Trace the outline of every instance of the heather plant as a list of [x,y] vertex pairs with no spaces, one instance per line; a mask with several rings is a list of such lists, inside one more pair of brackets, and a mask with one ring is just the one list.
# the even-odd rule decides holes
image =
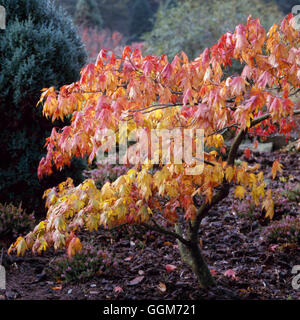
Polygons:
[[16,238],[18,235],[26,233],[35,226],[35,219],[33,213],[27,214],[25,210],[23,210],[21,204],[17,207],[12,204],[13,203],[7,204],[0,204],[0,238]]
[[235,214],[240,218],[245,218],[251,221],[253,221],[257,219],[261,214],[252,198],[251,198],[248,194],[242,202],[234,202],[232,206],[232,209]]
[[49,265],[46,271],[57,280],[60,280],[67,283],[77,281],[81,281],[83,282],[96,275],[100,276],[105,274],[110,271],[112,267],[116,266],[117,262],[113,260],[112,254],[105,250],[99,247],[95,246],[91,244],[87,244],[81,251],[76,253],[71,259],[66,255],[59,257],[55,258]]
[[300,199],[299,194],[299,183],[286,182],[283,187],[277,188],[273,191],[274,210],[275,214],[274,216],[275,220],[281,219],[284,216],[288,214],[292,216],[297,214]]
[[276,244],[295,244],[300,245],[300,216],[293,217],[288,215],[279,221],[275,221],[265,228],[263,232],[263,236],[269,243]]

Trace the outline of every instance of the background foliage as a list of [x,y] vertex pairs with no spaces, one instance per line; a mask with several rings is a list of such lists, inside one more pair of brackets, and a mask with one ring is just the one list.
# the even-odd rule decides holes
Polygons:
[[[6,30],[1,31],[0,46],[1,73],[0,78],[0,110],[1,114],[0,125],[1,129],[0,134],[1,161],[0,170],[0,202],[11,202],[16,204],[23,200],[23,207],[32,210],[36,210],[42,205],[41,196],[45,187],[64,179],[65,175],[57,175],[52,179],[48,179],[40,183],[37,177],[37,167],[44,151],[43,147],[45,139],[49,135],[52,124],[42,116],[41,108],[35,108],[42,88],[51,85],[58,87],[64,84],[72,82],[78,79],[80,70],[86,60],[86,53],[72,21],[63,10],[55,7],[51,1],[43,0],[1,0],[0,4],[6,8],[7,18],[7,26]],[[80,160],[73,163],[73,172],[66,172],[66,175],[74,176],[78,182],[81,174],[80,170],[84,167]],[[56,121],[55,126],[62,125]]]
[[74,18],[74,22],[78,25],[80,25],[84,27],[96,27],[97,29],[101,29],[103,25],[102,17],[100,8],[98,4],[95,0],[79,0],[77,3]]
[[207,47],[209,47],[219,39],[221,35],[227,32],[233,32],[236,25],[245,22],[250,14],[255,18],[259,17],[263,26],[268,29],[273,23],[279,22],[283,18],[283,14],[275,2],[259,0],[248,1],[244,0],[240,1],[234,0],[225,1],[215,0],[210,1],[196,0],[179,1],[175,4],[168,1],[161,5],[156,15],[156,21],[152,31],[143,37],[148,46],[148,54],[167,54],[169,58],[173,58],[175,55],[183,50],[191,59],[194,58]]

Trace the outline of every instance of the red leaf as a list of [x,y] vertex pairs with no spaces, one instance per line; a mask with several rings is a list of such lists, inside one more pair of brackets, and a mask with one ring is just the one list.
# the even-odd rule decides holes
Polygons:
[[165,267],[167,271],[168,272],[172,271],[176,269],[176,266],[169,264],[168,263]]
[[256,140],[255,139],[254,145],[254,149],[257,149],[258,145],[258,141]]
[[247,147],[244,151],[244,154],[247,159],[249,159],[251,155],[250,149],[248,148]]
[[114,292],[118,293],[123,292],[123,290],[120,286],[116,286],[115,288],[114,286]]
[[203,51],[202,58],[202,67],[203,69],[207,67],[209,63],[210,60],[209,55],[209,49],[207,48]]
[[132,52],[131,48],[128,46],[126,46],[123,51],[122,56],[122,60],[123,60],[127,57],[129,57],[131,52]]
[[172,68],[171,64],[168,63],[164,68],[162,71],[162,77],[165,79],[169,79],[171,75],[172,71]]
[[153,63],[152,65],[151,61],[147,60],[143,65],[143,69],[146,76],[147,74],[147,76],[151,74],[151,73],[154,68]]

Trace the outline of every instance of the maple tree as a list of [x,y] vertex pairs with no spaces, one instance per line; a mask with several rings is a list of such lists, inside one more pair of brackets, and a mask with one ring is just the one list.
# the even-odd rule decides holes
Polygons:
[[[51,246],[57,249],[65,247],[70,257],[80,250],[82,245],[76,234],[80,229],[96,230],[101,226],[109,228],[124,224],[136,224],[168,235],[176,240],[182,258],[192,269],[198,278],[200,286],[205,288],[215,284],[214,279],[202,256],[198,234],[201,221],[208,214],[210,209],[228,196],[230,188],[234,186],[234,196],[242,200],[248,192],[257,206],[261,204],[266,216],[272,219],[274,214],[274,205],[271,192],[265,184],[263,172],[259,170],[259,165],[250,166],[247,162],[236,161],[239,146],[246,135],[260,136],[279,132],[288,136],[294,125],[295,116],[300,114],[299,105],[291,100],[300,88],[300,32],[293,27],[294,17],[290,14],[279,25],[273,25],[267,34],[258,20],[249,16],[246,25],[238,25],[233,33],[225,33],[214,46],[205,49],[198,58],[190,62],[184,52],[169,62],[166,56],[143,56],[138,48],[132,52],[129,47],[125,47],[121,57],[101,49],[95,64],[88,64],[82,71],[80,81],[62,87],[57,92],[54,87],[43,90],[39,103],[43,103],[43,114],[54,121],[72,115],[71,124],[60,130],[53,128],[51,135],[46,141],[47,155],[39,162],[38,177],[51,174],[54,165],[58,170],[69,164],[73,157],[88,156],[91,164],[100,148],[109,151],[114,145],[109,143],[105,130],[113,130],[119,144],[124,137],[119,133],[119,123],[126,120],[128,136],[132,130],[142,128],[148,132],[152,129],[204,129],[204,147],[214,149],[203,154],[202,171],[197,175],[186,174],[186,169],[198,166],[199,162],[165,163],[154,164],[148,159],[132,168],[112,183],[106,182],[99,191],[92,179],[88,179],[76,187],[70,179],[44,193],[48,210],[46,219],[42,221],[26,237],[19,237],[9,250],[23,255],[28,248],[39,253]],[[223,72],[233,59],[246,64],[241,74],[224,77]],[[230,130],[234,132],[235,136],[229,147],[225,145],[223,135]],[[272,167],[273,179],[283,166],[276,160]],[[129,160],[127,152],[125,159]]]

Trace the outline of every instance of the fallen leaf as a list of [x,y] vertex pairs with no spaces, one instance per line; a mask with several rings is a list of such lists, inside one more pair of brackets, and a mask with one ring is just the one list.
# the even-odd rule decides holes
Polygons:
[[212,275],[216,275],[216,270],[212,269],[211,268],[210,272]]
[[132,260],[132,256],[130,256],[126,258],[125,257],[124,261],[131,261]]
[[120,286],[116,286],[115,288],[114,286],[114,292],[121,293],[119,292],[123,292],[123,290]]
[[176,267],[176,266],[169,264],[168,263],[165,267],[167,271],[168,272],[172,271],[177,268]]
[[249,292],[245,289],[240,289],[241,294],[247,294]]
[[144,276],[139,276],[135,278],[129,282],[129,285],[136,285],[140,283],[144,278]]
[[165,241],[163,244],[167,246],[171,246],[173,244],[169,241]]
[[270,248],[272,251],[276,251],[276,249],[280,246],[277,244],[273,245],[271,245]]
[[165,292],[166,290],[166,285],[164,283],[160,282],[159,281],[158,288],[161,292]]
[[62,285],[58,286],[57,286],[50,288],[53,290],[62,290]]
[[224,274],[226,276],[230,278],[235,279],[237,278],[236,275],[235,271],[231,269],[229,269],[225,271]]

